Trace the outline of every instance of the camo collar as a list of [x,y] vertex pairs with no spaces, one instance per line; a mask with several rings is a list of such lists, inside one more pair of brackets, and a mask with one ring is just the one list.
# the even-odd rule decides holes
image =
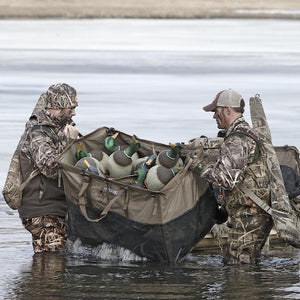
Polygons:
[[229,127],[226,132],[225,138],[229,136],[236,128],[238,126],[243,123],[247,123],[246,122],[243,116],[239,117],[229,126]]

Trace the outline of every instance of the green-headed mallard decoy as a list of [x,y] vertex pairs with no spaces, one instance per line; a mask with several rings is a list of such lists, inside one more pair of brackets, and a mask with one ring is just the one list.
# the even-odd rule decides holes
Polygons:
[[132,156],[133,160],[132,169],[132,173],[136,173],[137,169],[144,163],[146,162],[149,157],[150,156],[144,156],[146,157],[142,157],[135,160]]
[[81,159],[74,165],[77,167],[83,170],[89,171],[102,177],[104,177],[105,171],[105,169],[101,163],[96,159],[92,157],[85,157]]
[[86,157],[90,157],[93,156],[89,153],[85,153],[87,152],[83,151],[83,148],[81,143],[78,143],[76,152],[75,153],[75,157],[77,160],[78,161],[83,158]]
[[117,132],[111,136],[107,136],[104,140],[104,146],[106,150],[110,153],[114,153],[113,152],[121,150],[120,147],[121,146],[116,146],[115,144],[115,140],[119,134],[119,132]]
[[108,171],[109,177],[116,178],[127,176],[131,174],[133,161],[132,158],[133,154],[137,152],[138,151],[140,147],[140,143],[137,139],[136,136],[133,136],[132,141],[128,147],[124,150],[121,150],[113,152],[109,157],[107,161],[106,167],[107,171]]
[[152,155],[149,157],[138,167],[137,172],[138,177],[137,178],[134,184],[136,186],[142,188],[144,188],[144,181],[149,169],[155,164],[156,156],[154,155]]
[[145,179],[145,185],[149,190],[154,191],[160,191],[177,173],[182,169],[178,167],[173,169],[167,168],[161,165],[156,165],[149,169],[149,170]]
[[181,143],[175,143],[177,144],[171,143],[170,142],[171,149],[164,150],[159,153],[157,158],[156,163],[157,165],[161,165],[167,168],[175,168],[178,166],[182,166],[183,164],[183,162],[181,158],[180,157],[180,152],[182,148],[182,147]]
[[[115,145],[115,140],[119,134],[119,132],[117,132],[111,136],[106,137],[104,141],[104,146],[105,148],[108,152],[110,154],[117,151],[125,150],[128,147],[124,145]],[[136,151],[132,156],[133,161],[137,160],[139,157]]]

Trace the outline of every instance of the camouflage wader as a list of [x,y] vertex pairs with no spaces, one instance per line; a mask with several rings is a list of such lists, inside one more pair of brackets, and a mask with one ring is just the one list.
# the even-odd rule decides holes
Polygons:
[[33,248],[35,253],[52,252],[57,252],[64,249],[65,244],[67,239],[67,223],[65,218],[57,216],[41,216],[28,219],[21,219],[24,226],[32,235],[32,240]]
[[266,241],[273,226],[273,222],[271,216],[258,207],[249,199],[239,192],[237,192],[227,196],[226,207],[229,217],[228,216],[227,226],[231,229],[228,231],[227,250],[223,261],[231,265],[238,262],[245,263],[254,263],[258,262],[261,251]]

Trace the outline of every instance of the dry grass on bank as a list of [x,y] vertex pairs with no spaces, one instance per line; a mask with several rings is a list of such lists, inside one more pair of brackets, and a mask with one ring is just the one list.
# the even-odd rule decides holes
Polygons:
[[2,0],[0,3],[0,18],[100,18],[231,18],[243,18],[247,17],[268,18],[287,18],[300,19],[300,0],[266,0],[262,1],[258,0],[245,1],[241,0],[140,0],[42,0]]

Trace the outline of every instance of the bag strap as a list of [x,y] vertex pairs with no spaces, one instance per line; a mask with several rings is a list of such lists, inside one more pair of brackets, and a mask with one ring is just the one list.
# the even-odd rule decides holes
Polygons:
[[89,178],[88,176],[84,176],[84,180],[82,181],[82,185],[78,195],[79,202],[79,206],[81,211],[83,215],[88,221],[93,222],[98,222],[102,219],[101,217],[97,219],[92,219],[88,216],[86,206],[87,203],[85,198],[85,194],[87,189],[89,185]]
[[297,223],[297,219],[295,215],[291,214],[275,209],[273,209],[258,197],[249,189],[245,185],[240,186],[240,190],[244,192],[248,196],[260,207],[266,212],[271,215],[278,235],[284,240],[296,248],[300,248],[300,243],[299,224]]
[[106,205],[101,214],[101,219],[105,217],[111,208],[112,206],[116,201],[116,200],[127,190],[122,188],[118,194],[119,195],[117,195]]
[[31,134],[34,131],[38,130],[43,131],[49,134],[54,144],[56,144],[58,142],[58,138],[55,137],[56,134],[53,131],[49,126],[45,125],[34,125],[31,129]]
[[111,200],[109,202],[105,207],[101,213],[100,218],[94,219],[92,219],[88,216],[86,207],[87,203],[85,195],[90,182],[90,180],[89,176],[85,175],[84,178],[83,182],[82,180],[82,185],[78,195],[80,209],[82,213],[87,220],[91,222],[98,222],[104,218],[107,214],[111,208],[112,206],[116,201],[126,190],[125,188],[121,191]]
[[246,195],[252,199],[255,203],[256,204],[267,213],[271,215],[272,217],[273,212],[272,208],[258,197],[255,193],[243,184],[239,186],[239,189]]
[[129,201],[130,200],[129,197],[128,189],[126,189],[126,192],[124,202],[123,209],[126,217],[128,217],[128,213]]

